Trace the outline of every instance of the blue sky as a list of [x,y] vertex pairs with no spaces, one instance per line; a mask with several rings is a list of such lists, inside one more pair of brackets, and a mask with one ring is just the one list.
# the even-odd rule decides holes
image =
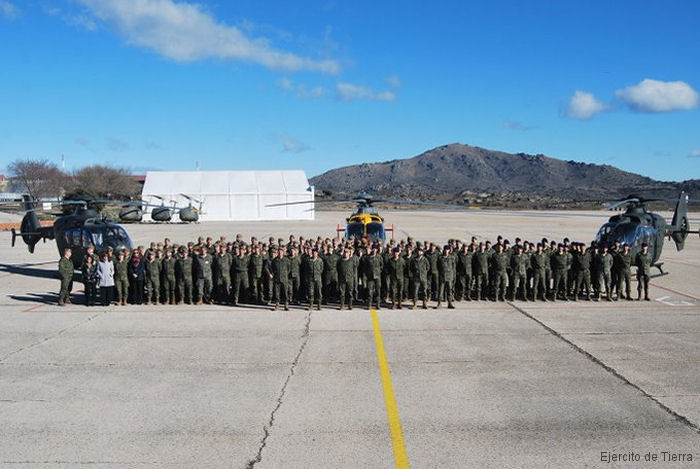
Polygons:
[[541,153],[563,159],[610,164],[666,181],[700,178],[700,36],[697,32],[700,2],[604,1],[575,2],[359,1],[310,0],[303,2],[131,0],[0,0],[0,172],[15,158],[45,158],[58,163],[65,153],[68,169],[104,162],[143,171],[152,169],[220,169],[303,168],[310,177],[337,166],[410,157],[437,146],[457,142],[511,152]]

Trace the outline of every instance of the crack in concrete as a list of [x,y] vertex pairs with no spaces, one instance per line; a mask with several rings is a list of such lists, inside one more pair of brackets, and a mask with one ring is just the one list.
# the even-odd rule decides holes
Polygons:
[[249,460],[246,469],[253,469],[262,459],[262,454],[265,447],[275,420],[276,413],[281,408],[288,384],[295,372],[296,367],[305,348],[308,342],[311,317],[311,310],[306,315],[306,320],[303,332],[301,336],[301,343],[298,351],[291,364],[289,372],[282,386],[274,407],[271,413],[268,422],[263,428],[263,437],[256,453],[255,457]]
[[700,433],[700,427],[691,421],[686,417],[678,413],[658,400],[655,396],[647,392],[641,387],[628,379],[622,374],[570,340],[529,313],[508,301],[508,303],[511,307],[533,321],[537,323],[554,336],[564,342],[576,351],[583,355],[592,362],[598,365],[625,384],[630,386],[639,392],[645,397],[653,402],[679,422],[685,425],[697,433]]
[[14,355],[23,351],[31,349],[46,342],[59,336],[68,331],[78,327],[86,323],[91,321],[101,315],[105,314],[110,310],[106,310],[99,313],[94,314],[86,319],[75,324],[60,330],[56,333],[52,335],[46,337],[36,342],[29,344],[14,351],[0,358],[0,362],[3,362],[7,359]]

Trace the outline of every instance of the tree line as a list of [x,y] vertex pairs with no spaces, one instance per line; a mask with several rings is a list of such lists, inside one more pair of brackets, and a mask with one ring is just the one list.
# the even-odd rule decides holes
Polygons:
[[107,199],[128,200],[139,196],[141,187],[128,169],[98,164],[86,166],[70,173],[64,172],[55,164],[45,159],[14,160],[7,167],[9,176],[15,185],[35,199],[61,197],[68,199],[79,197],[88,197],[96,199]]

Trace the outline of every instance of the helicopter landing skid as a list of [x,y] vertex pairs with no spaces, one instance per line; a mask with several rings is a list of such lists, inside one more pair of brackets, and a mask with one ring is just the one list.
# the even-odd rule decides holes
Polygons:
[[659,270],[659,274],[649,276],[651,277],[649,278],[656,278],[664,276],[669,274],[668,272],[664,272],[664,269],[663,271],[662,267],[664,263],[662,262],[658,263],[656,263],[651,266],[654,267],[658,269]]

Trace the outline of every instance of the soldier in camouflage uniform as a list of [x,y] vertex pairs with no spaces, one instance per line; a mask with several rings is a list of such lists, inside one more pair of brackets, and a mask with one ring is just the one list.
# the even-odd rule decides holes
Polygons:
[[[289,278],[288,287],[289,289],[288,296],[291,302],[296,303],[299,301],[300,291],[299,293],[300,283],[300,277],[301,259],[296,248],[292,248],[289,257]],[[289,238],[293,240],[293,237]]]
[[469,301],[471,301],[471,290],[473,266],[473,253],[471,245],[464,244],[458,253],[458,266],[457,277],[459,288],[459,292],[458,299]]
[[340,256],[334,252],[332,248],[325,244],[323,247],[324,254],[323,255],[324,268],[323,273],[323,279],[324,293],[323,291],[324,305],[329,299],[333,299],[337,296],[338,282],[338,276],[337,267]]
[[606,297],[606,301],[611,301],[611,274],[613,261],[613,257],[608,251],[608,246],[603,244],[602,251],[598,255],[597,261],[598,269],[598,282],[600,286],[597,295],[597,300],[600,300],[603,287],[605,287]]
[[193,268],[197,291],[197,304],[208,303],[206,304],[211,304],[211,294],[213,286],[212,258],[208,251],[206,245],[200,246],[199,253],[193,261]]
[[252,253],[249,257],[249,279],[251,296],[253,300],[260,304],[264,304],[264,297],[265,285],[264,278],[265,256],[262,252],[260,246],[257,244],[253,244],[252,249]]
[[[632,300],[631,293],[631,267],[633,262],[632,255],[630,251],[630,247],[628,244],[624,244],[621,250],[618,254],[617,264],[618,271],[616,276],[618,281],[617,290],[617,298],[625,298],[629,301]],[[625,285],[625,295],[622,294],[623,281]]]
[[424,252],[422,248],[418,248],[416,257],[412,258],[410,266],[412,280],[413,282],[413,304],[412,308],[416,309],[416,303],[419,297],[419,291],[423,309],[427,309],[427,304],[430,273],[430,262],[428,258],[424,256]]
[[337,273],[338,271],[338,285],[340,296],[340,309],[343,310],[348,299],[349,309],[352,309],[354,296],[353,295],[353,291],[356,281],[356,271],[355,262],[352,258],[350,249],[344,249],[342,258],[338,262]]
[[[164,298],[164,303],[172,305],[175,303],[176,272],[176,259],[173,255],[173,251],[169,248],[165,252],[165,256],[162,260],[161,265],[162,281]],[[115,269],[116,271],[116,264]]]
[[270,271],[269,275],[273,283],[273,294],[274,310],[278,310],[281,302],[283,302],[285,312],[289,310],[289,297],[288,299],[290,277],[289,276],[289,258],[287,257],[284,249],[280,247],[279,249],[273,249],[274,256],[270,262]]
[[313,248],[310,257],[305,258],[303,266],[303,272],[304,282],[307,289],[308,309],[311,310],[314,301],[316,301],[317,307],[317,311],[321,309],[323,282],[324,261],[319,257],[318,248]]
[[437,264],[439,284],[439,290],[437,296],[437,308],[440,308],[442,299],[446,300],[448,304],[448,309],[454,309],[453,300],[454,302],[454,290],[453,288],[456,275],[456,258],[452,255],[452,251],[450,245],[445,245],[443,249],[443,255],[438,258]]
[[488,289],[489,279],[489,269],[490,253],[485,248],[484,243],[479,243],[478,250],[474,255],[474,270],[475,284],[477,300],[480,300],[486,297]]
[[532,290],[532,300],[535,301],[539,295],[542,301],[547,301],[547,287],[545,283],[546,279],[546,265],[550,262],[547,256],[544,252],[544,246],[542,243],[538,243],[536,250],[530,257],[530,263],[532,270],[533,281]]
[[582,243],[578,243],[573,262],[572,267],[575,271],[573,294],[573,300],[577,301],[580,293],[585,289],[586,295],[586,299],[590,301],[591,287],[591,271],[592,255],[590,249],[586,249]]
[[436,244],[430,243],[430,247],[424,246],[427,251],[424,256],[430,261],[430,269],[428,286],[429,296],[431,300],[440,302],[440,281],[438,265],[439,258],[441,257],[441,253]]
[[214,284],[216,293],[215,295],[218,301],[224,304],[230,302],[231,286],[231,266],[232,260],[231,256],[227,251],[223,245],[216,245],[212,264]]
[[179,256],[176,262],[176,287],[178,294],[178,304],[187,303],[185,304],[190,304],[194,302],[193,293],[193,262],[189,255],[189,250],[182,246],[180,249]]
[[636,256],[635,261],[635,265],[637,268],[638,292],[638,296],[637,301],[641,300],[642,291],[644,291],[644,301],[650,301],[648,293],[649,288],[650,274],[652,259],[648,251],[648,245],[643,242],[641,251]]
[[494,276],[493,280],[494,292],[494,296],[493,301],[505,301],[505,295],[508,283],[508,273],[507,273],[509,258],[508,254],[504,250],[504,244],[496,244],[496,253],[492,255],[491,261],[492,271]]
[[383,267],[383,258],[378,253],[379,248],[376,244],[372,246],[370,253],[366,256],[365,273],[365,277],[367,284],[367,293],[368,309],[372,309],[372,303],[375,299],[376,309],[381,309],[381,279]]
[[145,266],[146,280],[146,304],[152,303],[153,304],[158,304],[160,295],[161,260],[156,259],[156,252],[152,250],[149,253]]
[[403,293],[404,299],[416,299],[413,295],[413,273],[411,269],[411,262],[415,256],[413,250],[411,246],[407,246],[403,255],[404,263],[403,288]]
[[245,248],[235,247],[234,252],[235,254],[232,261],[233,284],[232,288],[233,300],[233,305],[237,305],[242,297],[245,301],[248,291],[249,285],[248,271],[249,273],[249,258],[246,253]]
[[389,291],[389,295],[391,299],[392,309],[402,309],[403,289],[403,280],[405,268],[405,260],[401,255],[400,248],[396,247],[392,250],[392,255],[385,264],[385,271],[387,275],[387,287]]
[[563,244],[559,244],[556,251],[550,255],[550,262],[554,280],[554,284],[552,296],[552,300],[556,302],[558,294],[562,291],[564,300],[568,302],[567,291],[567,275],[568,257]]
[[126,256],[126,251],[119,251],[116,256],[116,260],[114,262],[114,277],[116,297],[117,304],[122,305],[126,305],[127,303],[129,287],[128,272],[128,266],[129,260]]
[[511,257],[510,261],[511,273],[511,281],[512,287],[511,298],[512,302],[516,299],[520,290],[523,301],[527,301],[527,271],[529,267],[529,257],[524,254],[524,246],[517,244],[514,248],[517,251]]

